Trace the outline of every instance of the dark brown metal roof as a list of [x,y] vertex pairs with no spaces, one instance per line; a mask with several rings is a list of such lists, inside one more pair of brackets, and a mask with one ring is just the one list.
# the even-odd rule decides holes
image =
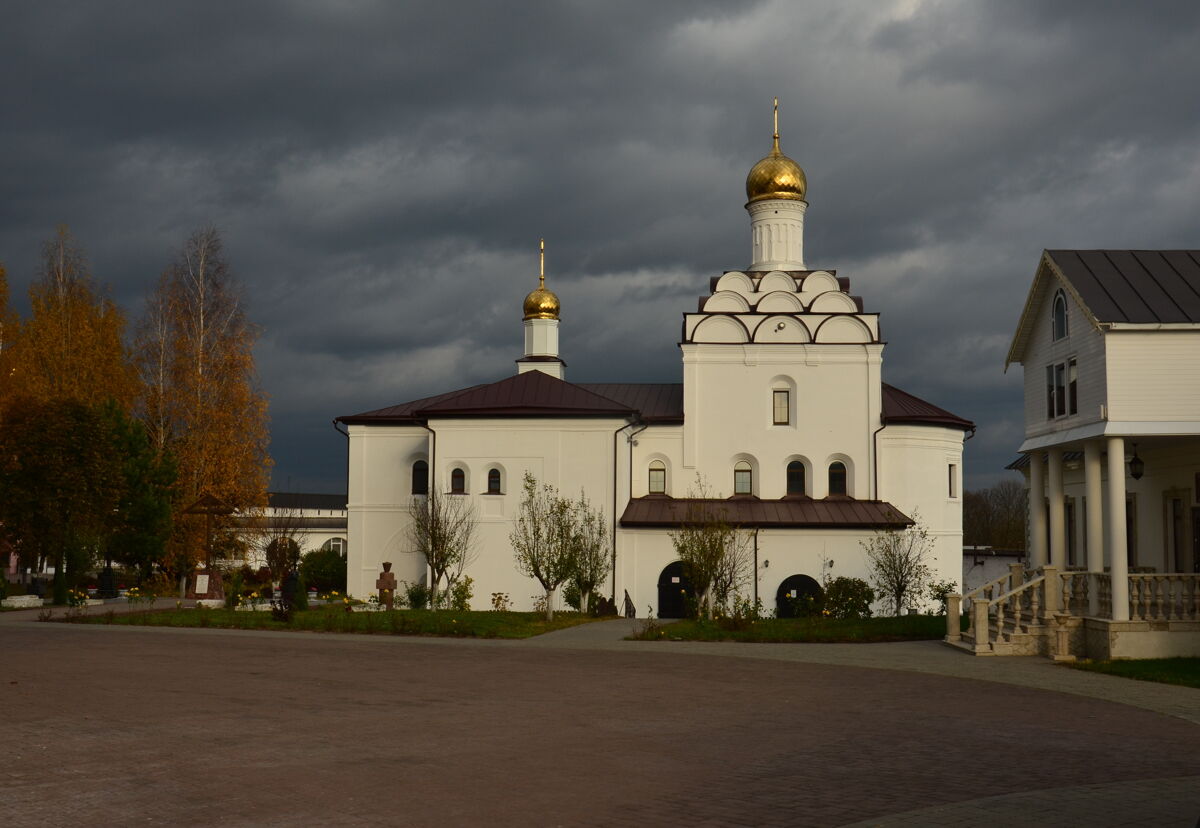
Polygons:
[[1200,251],[1190,250],[1047,250],[1047,254],[1074,288],[1097,321],[1102,322],[1152,323],[1200,323]]
[[271,508],[288,509],[345,510],[347,506],[347,494],[339,494],[305,493],[289,492],[268,492],[268,504]]
[[580,383],[580,387],[626,406],[640,413],[641,420],[648,423],[663,424],[682,423],[684,418],[683,405],[683,385],[679,383]]
[[[1022,471],[1028,468],[1031,462],[1029,454],[1021,454],[1013,461],[1004,467],[1008,470]],[[1062,458],[1064,462],[1071,461],[1082,461],[1085,454],[1081,451],[1062,451]],[[1047,465],[1048,459],[1043,458],[1043,465]]]
[[971,431],[976,427],[972,421],[962,418],[886,383],[882,383],[882,416],[885,424],[904,424],[935,425]]
[[419,422],[430,417],[470,417],[477,416],[500,417],[585,416],[627,417],[637,413],[634,409],[595,393],[579,385],[572,384],[535,370],[509,377],[500,381],[363,414],[339,417],[339,421],[348,424],[406,424]]
[[902,529],[913,524],[912,520],[890,504],[882,501],[867,501],[841,497],[818,500],[791,497],[778,500],[764,500],[744,496],[725,499],[679,499],[661,496],[649,496],[630,500],[620,520],[621,527],[630,528],[677,527],[706,514],[736,526],[768,528]]

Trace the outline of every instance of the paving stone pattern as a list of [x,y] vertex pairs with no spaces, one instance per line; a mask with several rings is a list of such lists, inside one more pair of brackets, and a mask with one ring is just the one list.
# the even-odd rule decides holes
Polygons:
[[[735,645],[753,657],[731,657],[717,648],[618,641],[623,621],[522,643],[45,624],[6,618],[0,624],[0,704],[5,712],[6,761],[0,764],[0,825],[580,825],[1050,825],[1197,824],[1200,778],[1200,728],[1178,716],[1081,694],[947,675],[954,665],[985,660],[941,661],[941,650],[900,647],[881,660],[889,669],[831,663],[838,650],[774,645]],[[1185,708],[1200,692],[1175,688],[1153,705]]]

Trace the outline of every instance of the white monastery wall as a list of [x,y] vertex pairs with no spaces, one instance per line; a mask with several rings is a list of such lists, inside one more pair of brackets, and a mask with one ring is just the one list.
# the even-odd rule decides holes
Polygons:
[[[732,495],[734,463],[745,459],[753,466],[754,494],[767,500],[786,495],[786,465],[797,458],[805,463],[808,495],[820,499],[828,494],[827,468],[836,459],[847,464],[849,495],[862,499],[871,497],[870,436],[878,422],[880,407],[880,345],[726,345],[684,344],[683,349],[685,396],[684,454],[683,465],[690,486],[694,470],[703,475],[715,495]],[[773,425],[772,390],[791,389],[791,416],[788,425]]]

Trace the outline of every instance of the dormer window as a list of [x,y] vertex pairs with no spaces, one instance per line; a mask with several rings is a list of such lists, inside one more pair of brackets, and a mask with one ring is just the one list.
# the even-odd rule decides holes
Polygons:
[[1055,295],[1053,303],[1052,316],[1052,340],[1057,341],[1068,337],[1068,323],[1066,299],[1063,291],[1059,290]]

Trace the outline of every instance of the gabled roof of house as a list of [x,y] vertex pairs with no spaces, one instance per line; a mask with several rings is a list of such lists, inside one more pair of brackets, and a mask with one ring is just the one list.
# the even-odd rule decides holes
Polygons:
[[[359,414],[338,417],[337,421],[347,424],[416,425],[433,416],[449,417],[558,416],[637,416],[641,422],[659,425],[682,424],[684,420],[682,383],[570,383],[537,371],[530,371],[494,383],[481,385]],[[883,423],[928,425],[973,430],[975,423],[885,383],[882,387]]]
[[1034,306],[1048,280],[1055,280],[1066,290],[1095,327],[1114,324],[1200,324],[1200,250],[1044,250],[1004,365],[1021,361],[1031,332],[1037,321]]
[[841,528],[902,529],[913,524],[913,520],[889,503],[881,501],[858,500],[846,497],[835,497],[819,500],[803,497],[788,497],[778,500],[761,500],[755,497],[739,496],[726,499],[674,498],[659,495],[631,499],[620,519],[620,526],[630,528],[675,527],[710,516],[736,526],[772,528]]

